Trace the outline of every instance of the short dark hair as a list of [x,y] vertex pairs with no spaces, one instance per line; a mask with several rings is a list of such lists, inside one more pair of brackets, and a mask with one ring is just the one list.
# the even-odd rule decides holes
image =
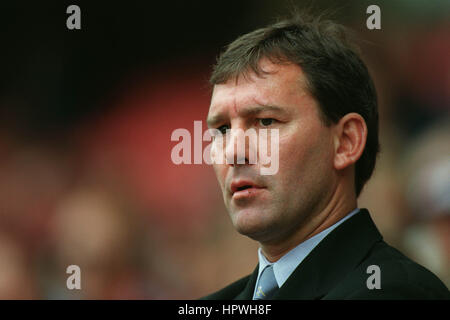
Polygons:
[[327,126],[337,122],[345,115],[352,112],[360,114],[365,120],[368,130],[366,145],[362,155],[355,165],[355,189],[357,197],[375,168],[376,158],[379,151],[378,128],[378,114],[376,90],[367,68],[359,56],[359,50],[350,40],[352,33],[343,26],[332,21],[303,14],[297,14],[293,17],[243,35],[227,46],[225,51],[219,56],[213,70],[210,80],[211,85],[224,83],[231,79],[241,76],[247,77],[248,73],[252,72],[259,76],[264,76],[265,71],[260,68],[259,63],[262,58],[268,58],[272,63],[283,64],[295,63],[301,67],[306,77],[306,88],[318,103],[322,119]]

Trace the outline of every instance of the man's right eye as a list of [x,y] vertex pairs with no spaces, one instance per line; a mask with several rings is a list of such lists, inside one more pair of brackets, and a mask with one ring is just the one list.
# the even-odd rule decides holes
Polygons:
[[226,130],[230,129],[228,125],[223,125],[217,128],[223,135],[226,134]]

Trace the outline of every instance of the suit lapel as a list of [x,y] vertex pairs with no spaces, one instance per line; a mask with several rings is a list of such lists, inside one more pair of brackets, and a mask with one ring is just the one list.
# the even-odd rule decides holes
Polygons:
[[242,291],[233,299],[237,300],[251,300],[253,297],[254,290],[256,283],[257,278],[259,269],[259,263],[251,275],[246,285]]
[[372,246],[382,238],[366,209],[361,209],[361,211],[357,214],[343,223],[334,230],[323,240],[313,250],[302,262],[291,275],[273,298],[274,299],[320,299],[362,261]]

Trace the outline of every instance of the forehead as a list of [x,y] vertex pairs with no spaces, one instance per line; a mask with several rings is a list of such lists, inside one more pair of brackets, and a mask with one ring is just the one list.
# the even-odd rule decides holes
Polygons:
[[222,112],[226,111],[238,113],[240,109],[252,105],[270,105],[283,106],[294,105],[306,95],[306,79],[300,67],[294,64],[275,64],[266,59],[260,61],[260,68],[267,73],[259,76],[252,72],[245,76],[239,76],[237,79],[233,78],[222,84],[215,85],[212,96],[209,113],[212,115],[218,112]]

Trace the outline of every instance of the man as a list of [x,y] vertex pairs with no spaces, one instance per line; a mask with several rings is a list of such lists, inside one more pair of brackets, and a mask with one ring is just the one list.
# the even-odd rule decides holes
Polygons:
[[[378,117],[376,91],[366,67],[348,41],[344,28],[332,22],[297,16],[245,35],[234,41],[219,58],[210,80],[214,87],[207,121],[209,127],[228,137],[222,153],[226,161],[215,161],[213,165],[233,224],[237,231],[259,242],[259,263],[253,273],[210,295],[205,299],[368,299],[449,298],[449,291],[436,276],[385,243],[366,209],[357,209],[357,198],[372,173],[379,148],[378,137]],[[250,147],[236,148],[235,128],[245,130],[277,129],[279,136],[278,173],[271,175],[261,175],[262,162],[250,163],[249,159]]]

